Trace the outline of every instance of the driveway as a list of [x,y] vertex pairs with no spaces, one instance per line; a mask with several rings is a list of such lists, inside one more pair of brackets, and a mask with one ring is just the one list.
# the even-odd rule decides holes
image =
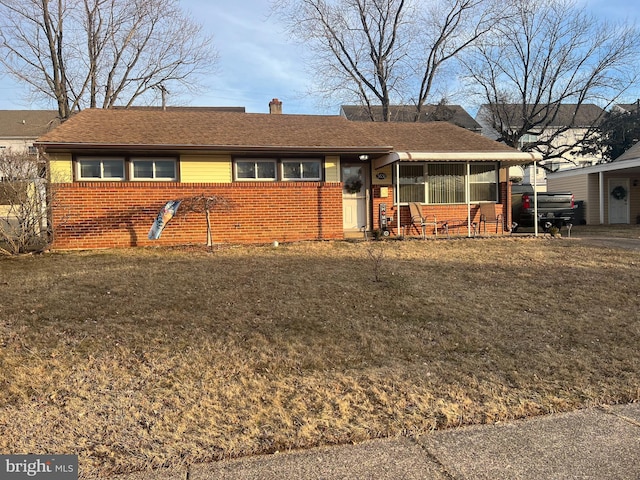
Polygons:
[[611,248],[617,248],[633,250],[640,250],[640,238],[622,238],[599,236],[586,236],[578,238],[572,237],[571,240],[580,242],[586,245],[598,247]]

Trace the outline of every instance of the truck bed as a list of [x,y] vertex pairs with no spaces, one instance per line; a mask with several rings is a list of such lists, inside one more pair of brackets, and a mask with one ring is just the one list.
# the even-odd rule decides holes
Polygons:
[[[572,223],[575,211],[573,196],[572,192],[538,192],[537,197],[539,227],[544,230],[548,230],[552,226],[560,227],[568,223]],[[516,231],[518,227],[534,227],[534,195],[532,186],[520,185],[514,185],[512,188],[512,216],[514,224],[513,230]],[[529,209],[525,205],[525,196],[529,196]]]

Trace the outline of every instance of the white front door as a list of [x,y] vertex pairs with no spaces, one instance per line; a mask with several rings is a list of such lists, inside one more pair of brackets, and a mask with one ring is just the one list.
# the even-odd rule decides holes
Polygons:
[[629,179],[610,179],[609,182],[609,224],[626,224],[630,223],[629,201]]
[[368,165],[362,164],[343,164],[341,167],[341,179],[343,183],[343,227],[345,231],[356,231],[364,228],[368,229],[367,212],[367,171]]

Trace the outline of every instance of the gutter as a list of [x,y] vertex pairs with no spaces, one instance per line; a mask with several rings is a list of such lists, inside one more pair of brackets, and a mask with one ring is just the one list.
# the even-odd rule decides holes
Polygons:
[[46,150],[85,151],[91,150],[144,151],[152,150],[159,151],[199,151],[208,152],[212,151],[221,152],[243,152],[247,151],[254,152],[309,152],[367,154],[388,154],[390,147],[370,146],[354,146],[350,147],[330,146],[287,146],[271,145],[267,146],[261,145],[200,145],[186,144],[182,145],[164,144],[105,144],[41,142],[34,142],[36,146]]

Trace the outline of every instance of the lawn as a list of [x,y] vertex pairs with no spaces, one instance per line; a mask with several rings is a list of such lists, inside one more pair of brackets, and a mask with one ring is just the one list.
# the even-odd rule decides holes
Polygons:
[[49,254],[0,259],[0,453],[78,453],[83,477],[202,462],[247,455],[401,435],[428,435],[431,430],[512,419],[597,405],[640,400],[640,252],[598,248],[574,240],[521,238],[368,242],[321,242],[259,247],[220,247],[211,253],[200,249],[139,249]]

